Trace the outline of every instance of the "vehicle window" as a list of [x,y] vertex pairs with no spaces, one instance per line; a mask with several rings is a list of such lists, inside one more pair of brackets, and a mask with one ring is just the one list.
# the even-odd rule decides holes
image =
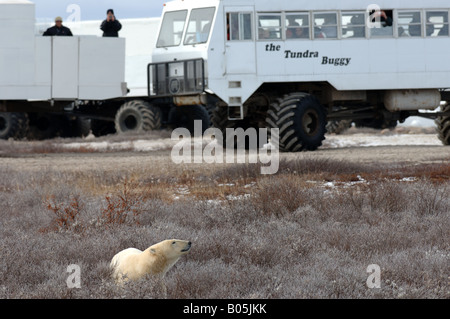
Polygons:
[[422,26],[421,11],[407,11],[405,12],[398,12],[398,33],[399,37],[405,36],[416,37],[422,37]]
[[253,40],[252,31],[252,13],[227,13],[227,40],[237,41],[244,40]]
[[426,14],[426,37],[430,37],[449,36],[449,11],[427,11]]
[[309,15],[308,13],[286,13],[286,39],[310,39]]
[[282,39],[282,21],[281,14],[261,14],[258,18],[258,37],[260,40],[265,39]]
[[205,43],[208,41],[209,35],[211,30],[212,22],[214,17],[215,9],[213,6],[212,8],[192,9],[188,25],[184,43],[186,45],[191,45]]
[[166,12],[164,15],[160,33],[157,43],[157,47],[165,47],[178,46],[181,42],[187,15],[187,10],[182,10],[184,11]]
[[370,29],[370,33],[371,37],[393,37],[393,11],[391,10],[383,10],[376,12],[374,11],[370,13],[373,18],[372,22],[376,22],[378,20],[382,26],[373,28]]
[[337,13],[314,13],[314,38],[337,38]]
[[342,12],[342,38],[366,38],[366,23],[365,12]]

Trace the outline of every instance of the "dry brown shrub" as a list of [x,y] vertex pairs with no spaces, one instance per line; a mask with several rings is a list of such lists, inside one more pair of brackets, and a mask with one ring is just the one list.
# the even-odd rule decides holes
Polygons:
[[436,215],[442,212],[450,212],[450,207],[448,199],[449,184],[435,184],[427,180],[423,180],[419,185],[421,187],[416,187],[413,192],[414,198],[414,204],[417,213],[421,216]]
[[78,195],[71,198],[69,203],[58,203],[54,196],[50,196],[50,197],[46,199],[45,204],[46,208],[53,213],[54,216],[51,224],[41,229],[41,232],[62,231],[68,231],[83,232],[85,227],[82,223],[79,218],[81,213],[83,209],[83,206]]
[[284,175],[273,178],[262,179],[258,184],[253,194],[250,198],[255,208],[265,215],[274,215],[280,217],[288,213],[292,213],[307,202],[309,197],[309,193],[300,177],[291,175]]
[[119,190],[115,193],[105,196],[106,206],[102,210],[99,218],[98,223],[109,227],[129,223],[139,224],[139,216],[143,211],[143,207],[142,205],[145,199],[145,194],[144,194],[137,190],[141,186],[139,182],[125,178],[121,186],[121,190]]

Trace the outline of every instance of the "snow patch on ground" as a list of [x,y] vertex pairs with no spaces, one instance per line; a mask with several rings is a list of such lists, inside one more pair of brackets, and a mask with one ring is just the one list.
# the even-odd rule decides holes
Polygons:
[[428,134],[398,134],[385,136],[364,134],[356,134],[352,135],[348,135],[328,136],[323,144],[323,148],[327,149],[332,148],[366,147],[395,146],[442,146],[442,143],[436,135]]
[[89,142],[91,141],[70,143],[61,146],[69,150],[85,149],[99,152],[116,151],[148,152],[162,150],[170,149],[175,146],[178,141],[173,141],[170,139],[158,139],[156,140],[138,140],[134,141],[114,142],[103,141],[101,142]]
[[[331,135],[326,138],[321,149],[333,149],[340,148],[363,147],[400,146],[442,146],[441,141],[433,134],[395,134],[386,136],[374,134],[354,134],[350,135]],[[116,151],[148,152],[172,149],[176,145],[184,145],[184,143],[192,145],[202,143],[203,147],[211,143],[211,138],[207,137],[205,139],[197,138],[185,141],[173,140],[169,138],[149,140],[141,139],[133,141],[112,142],[106,141],[97,142],[94,140],[87,139],[86,141],[63,144],[59,145],[69,150],[85,149],[99,152]]]
[[401,127],[435,127],[436,125],[435,121],[430,119],[427,119],[419,117],[411,117],[407,119],[406,120],[404,123],[398,125]]

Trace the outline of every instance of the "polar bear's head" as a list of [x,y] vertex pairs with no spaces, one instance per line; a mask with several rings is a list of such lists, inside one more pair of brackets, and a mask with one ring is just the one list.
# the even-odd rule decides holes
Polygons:
[[175,239],[166,240],[157,244],[153,245],[149,250],[151,254],[158,255],[162,255],[169,260],[176,259],[186,254],[190,251],[192,245],[190,241],[179,240]]

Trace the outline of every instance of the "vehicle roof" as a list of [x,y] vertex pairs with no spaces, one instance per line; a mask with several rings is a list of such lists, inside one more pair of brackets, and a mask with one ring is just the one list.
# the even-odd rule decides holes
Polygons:
[[221,3],[225,6],[255,6],[257,10],[278,11],[302,11],[319,10],[323,11],[330,10],[365,10],[371,4],[376,3],[380,8],[391,9],[415,9],[419,8],[438,9],[449,8],[450,4],[448,0],[429,0],[425,2],[422,0],[379,0],[375,1],[371,0],[347,0],[343,1],[327,0],[298,0],[294,1],[290,0],[279,0],[275,1],[271,0],[175,0],[165,4],[166,8],[171,10],[202,7],[215,6]]
[[33,4],[32,2],[25,0],[0,0],[0,5],[7,4]]

